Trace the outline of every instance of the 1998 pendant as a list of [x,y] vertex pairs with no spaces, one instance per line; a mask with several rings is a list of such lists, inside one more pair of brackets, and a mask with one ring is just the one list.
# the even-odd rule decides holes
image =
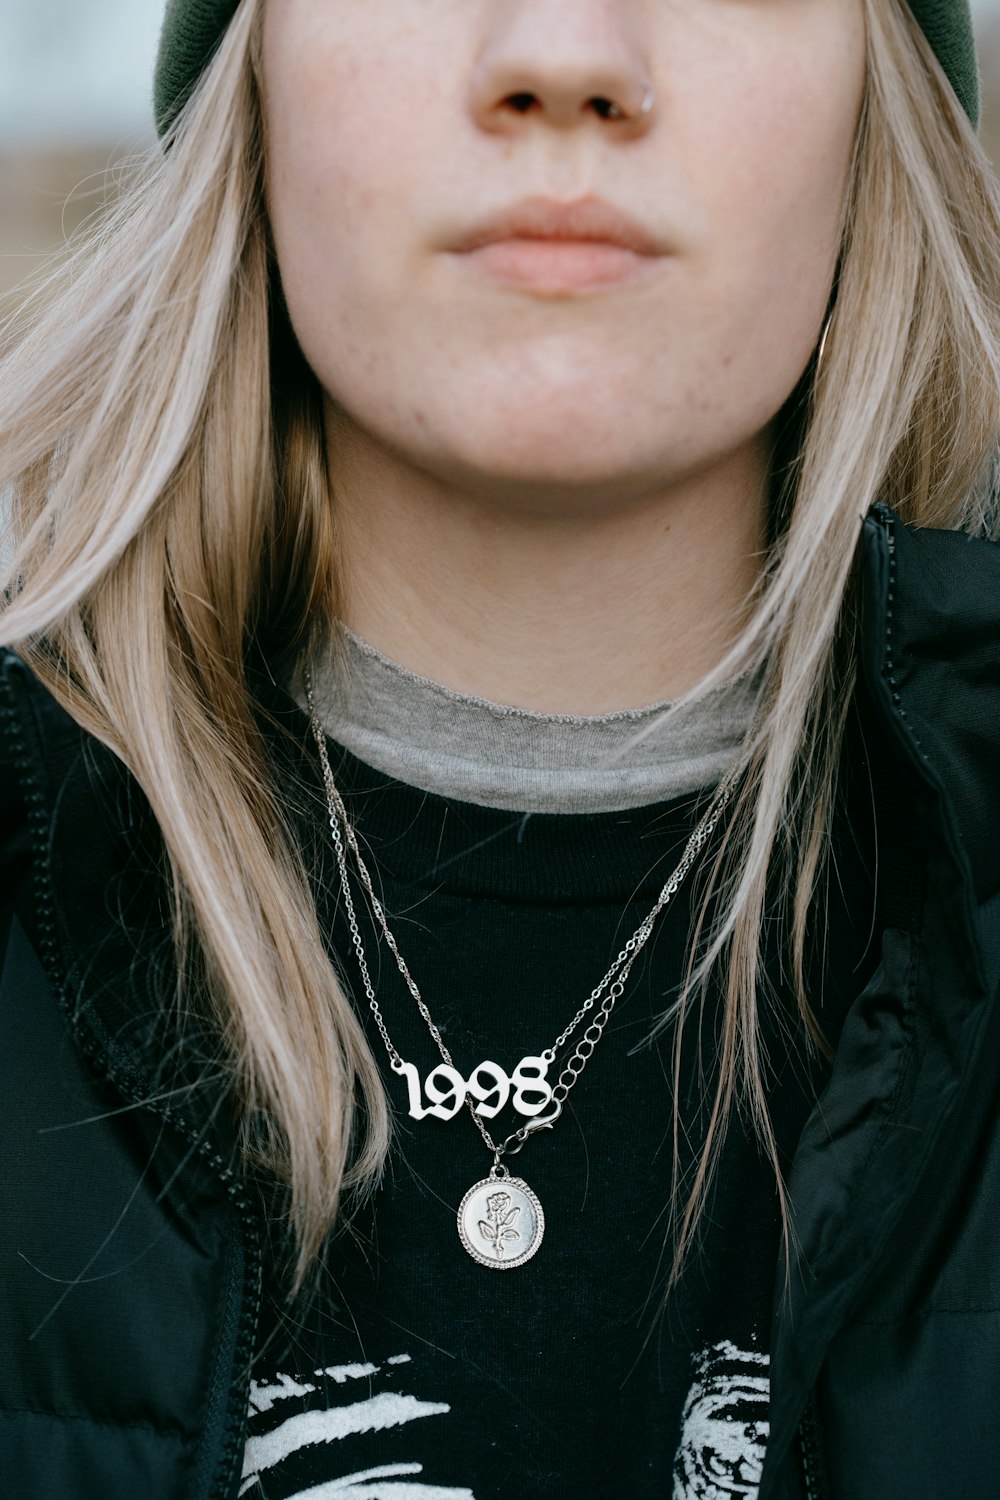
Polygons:
[[536,1195],[523,1179],[500,1175],[494,1167],[489,1177],[477,1183],[465,1194],[457,1213],[458,1232],[465,1249],[480,1264],[495,1269],[511,1269],[523,1264],[538,1251],[544,1232],[544,1213]]
[[421,1120],[428,1115],[445,1120],[456,1118],[467,1098],[480,1101],[474,1107],[474,1113],[479,1117],[494,1118],[503,1110],[509,1101],[520,1114],[532,1118],[537,1116],[553,1102],[553,1089],[545,1079],[555,1054],[524,1056],[510,1076],[495,1062],[485,1060],[478,1065],[467,1080],[449,1063],[440,1063],[433,1068],[422,1084],[415,1065],[396,1057],[391,1065],[394,1072],[406,1079],[410,1117]]

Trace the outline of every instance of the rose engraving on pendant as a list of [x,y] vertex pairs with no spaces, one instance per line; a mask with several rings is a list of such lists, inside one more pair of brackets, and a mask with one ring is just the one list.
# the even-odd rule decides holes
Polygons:
[[508,1248],[514,1251],[514,1243],[522,1238],[515,1224],[521,1212],[520,1205],[512,1204],[509,1193],[497,1191],[487,1199],[487,1218],[478,1222],[479,1235],[492,1249],[497,1259],[503,1259]]
[[466,1250],[479,1263],[494,1269],[509,1269],[525,1263],[539,1249],[544,1229],[544,1215],[538,1198],[524,1180],[517,1178],[488,1178],[471,1187],[463,1199],[457,1214],[459,1235]]

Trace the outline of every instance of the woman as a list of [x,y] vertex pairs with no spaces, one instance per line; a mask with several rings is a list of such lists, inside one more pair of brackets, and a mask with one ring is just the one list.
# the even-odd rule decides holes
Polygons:
[[997,189],[976,138],[976,66],[964,0],[645,3],[171,0],[156,77],[163,150],[9,333],[0,422],[11,527],[3,661],[3,1263],[1,1408],[5,1493],[26,1497],[648,1497],[989,1496],[1000,1468],[997,1256],[998,723],[995,468],[1000,419]]

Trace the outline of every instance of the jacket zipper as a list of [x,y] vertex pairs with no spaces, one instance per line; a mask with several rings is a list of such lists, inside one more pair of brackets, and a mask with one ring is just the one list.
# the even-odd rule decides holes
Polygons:
[[799,1428],[799,1436],[802,1459],[806,1500],[826,1500],[827,1488],[823,1478],[819,1422],[814,1390],[808,1399]]

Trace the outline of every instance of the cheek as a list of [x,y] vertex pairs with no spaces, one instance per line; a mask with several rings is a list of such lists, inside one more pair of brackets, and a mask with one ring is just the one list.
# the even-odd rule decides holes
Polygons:
[[[717,434],[732,441],[767,428],[796,386],[816,346],[828,308],[841,238],[842,219],[864,86],[865,46],[861,14],[832,4],[822,17],[830,22],[824,36],[805,26],[800,36],[774,35],[773,46],[761,45],[759,36],[744,56],[737,45],[727,54],[721,36],[714,54],[726,60],[712,75],[711,107],[689,95],[680,114],[679,160],[693,167],[685,178],[692,186],[694,237],[688,266],[687,367],[692,402],[706,415],[700,436],[706,446]],[[710,58],[690,59],[689,78],[709,76]]]
[[860,26],[835,33],[826,52],[814,46],[770,59],[770,66],[745,75],[734,71],[705,127],[700,146],[699,203],[706,234],[705,276],[729,288],[726,311],[737,331],[742,321],[762,364],[774,363],[794,383],[814,345],[828,303],[840,241],[843,209],[863,88],[864,40]]
[[322,376],[323,351],[350,337],[362,314],[378,316],[372,302],[377,288],[384,319],[392,314],[387,297],[400,282],[400,255],[408,251],[399,233],[400,221],[406,223],[410,201],[417,205],[428,167],[420,157],[436,149],[427,137],[415,142],[412,121],[423,116],[420,80],[427,72],[414,67],[402,75],[386,68],[373,45],[353,48],[320,33],[296,48],[284,36],[265,59],[267,139],[267,205],[282,282],[292,321],[306,354]]

